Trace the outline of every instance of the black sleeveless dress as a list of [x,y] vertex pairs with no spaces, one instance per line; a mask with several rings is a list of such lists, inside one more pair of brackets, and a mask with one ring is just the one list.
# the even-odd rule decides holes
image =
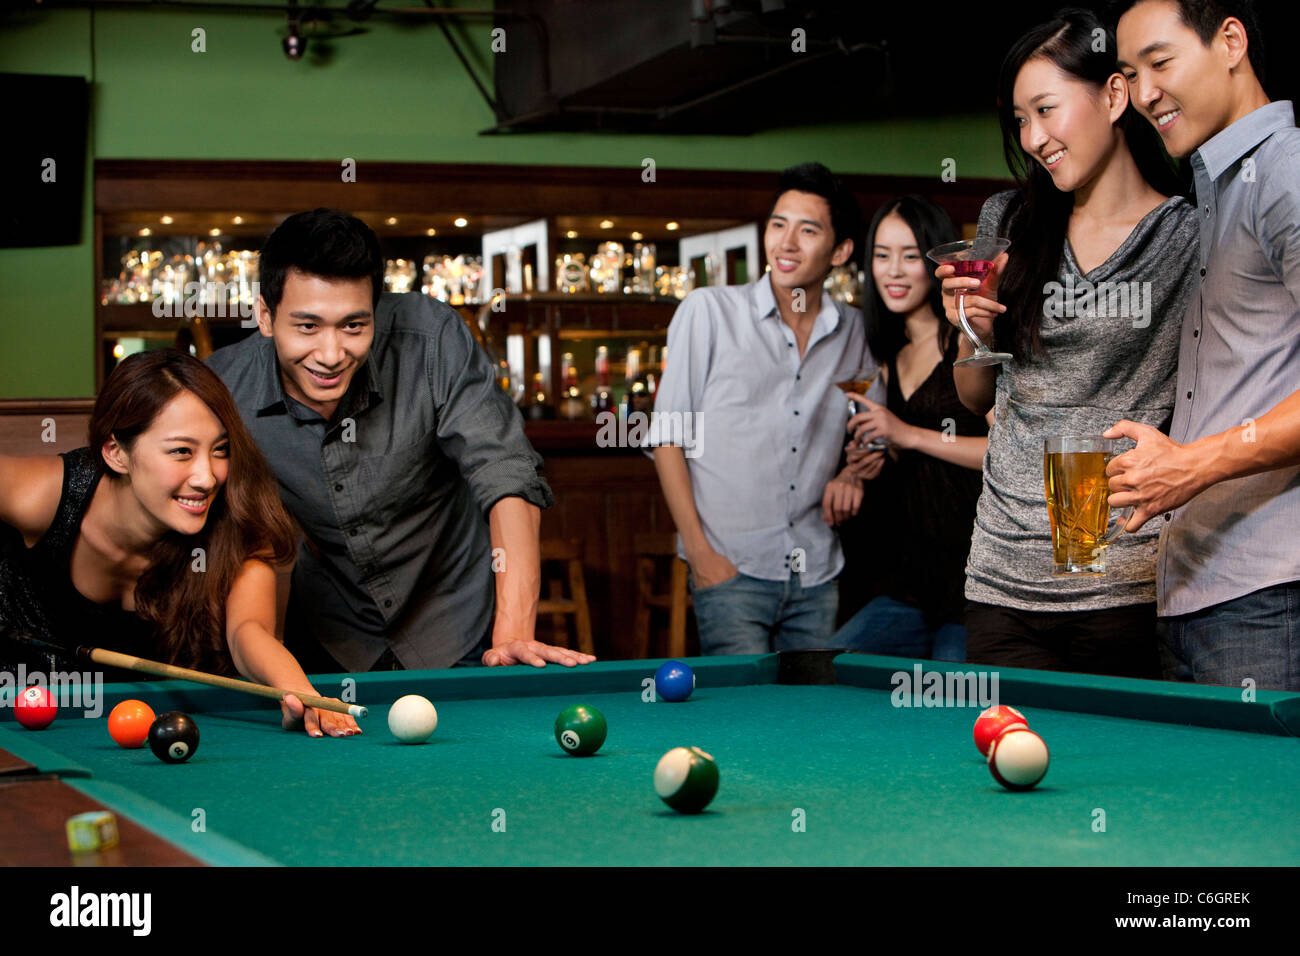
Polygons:
[[[56,515],[43,537],[29,549],[16,530],[0,524],[0,631],[26,634],[73,651],[79,645],[97,646],[151,658],[155,644],[151,625],[117,605],[99,605],[77,592],[70,579],[70,562],[84,516],[102,475],[89,449],[83,448],[60,455],[64,460],[62,491]],[[30,670],[103,671],[106,680],[140,680],[144,675],[101,668],[87,661],[44,653],[7,641],[0,641],[0,666],[12,670],[21,662]]]
[[[918,451],[904,450],[882,472],[881,500],[890,505],[876,512],[879,545],[888,555],[882,593],[920,609],[929,628],[962,621],[965,605],[965,572],[976,508],[982,488],[982,471],[956,465]],[[985,419],[966,410],[957,393],[951,368],[957,354],[958,337],[954,334],[942,360],[909,398],[903,398],[895,359],[889,362],[887,408],[901,420],[916,427],[961,436],[985,437],[989,430]]]

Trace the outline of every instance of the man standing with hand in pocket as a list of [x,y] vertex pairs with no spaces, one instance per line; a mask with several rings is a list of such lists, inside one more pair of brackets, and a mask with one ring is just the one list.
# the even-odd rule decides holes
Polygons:
[[850,260],[862,218],[852,193],[822,165],[810,163],[783,171],[765,229],[764,246],[771,271],[755,282],[742,286],[697,289],[681,304],[668,330],[668,360],[647,439],[679,536],[679,555],[688,562],[702,650],[707,654],[765,653],[774,650],[824,647],[836,629],[837,581],[844,560],[832,526],[855,512],[862,496],[861,479],[883,462],[883,452],[835,475],[846,436],[847,402],[834,383],[855,377],[866,353],[862,312],[833,301],[822,287],[832,268]]

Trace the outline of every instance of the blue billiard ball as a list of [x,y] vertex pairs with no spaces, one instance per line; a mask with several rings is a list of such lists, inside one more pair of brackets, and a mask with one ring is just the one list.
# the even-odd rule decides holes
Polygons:
[[655,687],[658,698],[671,702],[685,701],[695,689],[695,676],[691,668],[681,661],[666,661],[655,673]]

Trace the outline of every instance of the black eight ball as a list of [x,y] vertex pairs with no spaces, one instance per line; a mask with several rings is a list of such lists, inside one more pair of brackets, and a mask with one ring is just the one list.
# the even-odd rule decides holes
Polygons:
[[199,740],[199,732],[197,724],[186,714],[176,711],[172,711],[158,716],[149,729],[148,740],[151,750],[161,760],[167,763],[180,763],[189,759],[198,748]]

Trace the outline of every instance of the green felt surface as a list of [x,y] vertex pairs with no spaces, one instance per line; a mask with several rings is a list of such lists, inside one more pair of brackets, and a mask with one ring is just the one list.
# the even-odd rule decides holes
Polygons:
[[[698,691],[684,704],[644,702],[640,680],[653,672],[653,663],[596,665],[583,673],[507,671],[448,674],[367,675],[357,679],[358,699],[371,707],[361,738],[315,740],[284,732],[262,701],[214,692],[206,699],[226,709],[203,709],[206,689],[180,691],[178,684],[109,686],[110,703],[129,695],[173,707],[172,693],[184,694],[202,731],[200,749],[187,765],[164,765],[147,750],[122,751],[107,736],[105,719],[61,718],[38,735],[0,727],[0,745],[49,771],[67,771],[69,782],[210,862],[340,865],[692,865],[1294,865],[1300,862],[1300,828],[1295,824],[1294,796],[1300,789],[1300,740],[1285,735],[1156,722],[1077,710],[1090,694],[1120,712],[1134,709],[1154,685],[1066,675],[1036,680],[1020,672],[1019,696],[1001,699],[1021,707],[1052,750],[1052,766],[1042,785],[1028,793],[1008,793],[995,783],[970,739],[977,707],[895,707],[881,664],[850,666],[841,675],[870,686],[778,686],[770,658],[701,662]],[[719,795],[699,817],[678,816],[655,796],[651,778],[659,756],[679,745],[697,745],[715,756],[722,774]],[[563,706],[580,701],[596,706],[609,720],[609,740],[593,758],[568,757],[553,740],[553,721]],[[428,695],[439,708],[439,727],[427,745],[401,745],[386,730],[387,703],[406,692]],[[1196,688],[1177,698],[1179,708],[1228,698]],[[1026,703],[1037,693],[1069,699],[1072,711]]]

